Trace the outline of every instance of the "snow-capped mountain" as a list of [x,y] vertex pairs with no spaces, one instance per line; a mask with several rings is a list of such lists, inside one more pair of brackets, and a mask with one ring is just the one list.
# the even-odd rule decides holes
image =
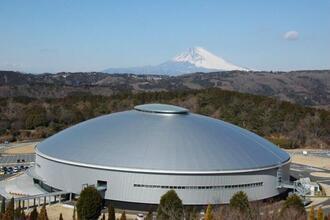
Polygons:
[[194,48],[190,48],[188,51],[181,54],[177,56],[172,59],[173,62],[187,62],[192,64],[196,66],[196,67],[200,67],[208,69],[219,70],[224,70],[228,71],[233,70],[246,70],[246,69],[235,65],[230,63],[219,57],[213,54],[201,47],[196,47]]
[[172,59],[166,62],[153,66],[146,66],[127,68],[111,68],[104,70],[104,72],[111,73],[123,73],[146,74],[160,74],[177,75],[189,73],[200,72],[225,71],[238,70],[245,71],[249,70],[246,68],[240,67],[233,64],[227,61],[222,58],[215,55],[201,47],[195,47],[187,50],[187,51],[180,54],[176,56]]

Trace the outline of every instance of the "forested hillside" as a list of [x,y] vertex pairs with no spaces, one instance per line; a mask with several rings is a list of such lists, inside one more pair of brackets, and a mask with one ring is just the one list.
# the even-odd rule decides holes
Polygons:
[[182,75],[175,77],[164,75],[109,74],[97,72],[83,72],[71,73],[65,72],[54,74],[26,74],[18,72],[8,71],[0,71],[0,97],[9,97],[26,96],[34,98],[60,98],[65,97],[77,92],[87,92],[96,95],[108,96],[122,92],[130,92],[134,93],[141,92],[167,91],[188,90],[195,89],[218,88],[245,93],[275,97],[281,100],[288,101],[306,106],[330,109],[330,70],[313,70],[309,71],[274,72],[260,71],[251,72],[239,71],[231,71],[207,73],[198,73]]
[[87,93],[79,93],[61,98],[43,98],[39,99],[26,97],[20,97],[0,98],[0,137],[1,141],[7,140],[12,141],[18,140],[44,138],[74,124],[97,116],[114,112],[132,109],[133,106],[138,104],[155,102],[160,103],[169,103],[185,107],[194,112],[206,115],[227,121],[253,131],[286,148],[308,147],[319,148],[330,148],[330,112],[328,111],[305,107],[287,102],[281,101],[266,97],[240,93],[213,88],[211,89],[167,92],[120,93],[109,96],[103,96],[91,95]]

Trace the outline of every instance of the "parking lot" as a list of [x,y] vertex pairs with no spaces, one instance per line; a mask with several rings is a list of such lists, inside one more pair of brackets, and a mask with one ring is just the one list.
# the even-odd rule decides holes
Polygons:
[[25,163],[23,164],[34,162],[35,160],[35,154],[19,154],[15,155],[5,155],[0,157],[0,165],[3,166],[3,165],[16,164]]
[[330,151],[328,150],[305,150],[300,149],[296,150],[288,150],[288,154],[289,153],[292,155],[298,155],[311,156],[325,158],[330,158]]

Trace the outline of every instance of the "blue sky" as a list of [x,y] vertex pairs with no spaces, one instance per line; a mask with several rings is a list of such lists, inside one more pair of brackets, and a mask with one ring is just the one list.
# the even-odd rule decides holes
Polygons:
[[72,71],[96,71],[111,67],[127,67],[161,63],[184,51],[189,47],[200,46],[238,65],[254,69],[265,70],[328,69],[330,69],[330,0],[229,0],[215,1],[203,0],[198,1],[192,0],[140,1],[58,0],[35,0],[31,1],[21,0],[2,0],[0,4],[0,69],[7,69],[38,73],[43,72]]

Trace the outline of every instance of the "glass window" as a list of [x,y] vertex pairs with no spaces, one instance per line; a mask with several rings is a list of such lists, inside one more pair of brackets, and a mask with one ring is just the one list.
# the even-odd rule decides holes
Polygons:
[[[159,188],[182,189],[219,189],[242,188],[255,187],[262,186],[263,184],[263,182],[258,182],[254,183],[250,183],[231,185],[225,185],[207,186],[173,186],[155,185],[151,185],[137,184],[133,184],[134,187],[154,188]],[[98,184],[105,185],[106,183],[106,181],[98,181]]]

